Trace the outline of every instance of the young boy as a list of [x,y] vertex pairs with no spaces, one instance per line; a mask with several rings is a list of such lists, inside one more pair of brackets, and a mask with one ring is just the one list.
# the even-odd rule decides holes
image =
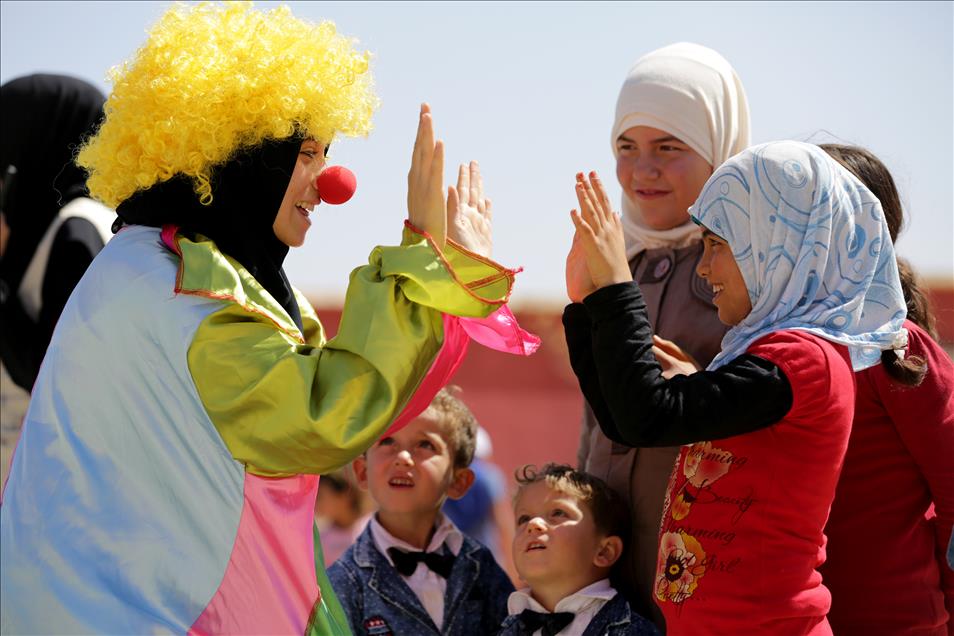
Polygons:
[[517,571],[529,586],[510,595],[508,603],[509,614],[497,636],[553,636],[557,634],[592,636],[640,636],[658,634],[653,624],[631,610],[625,598],[612,587],[608,578],[611,568],[623,553],[623,537],[627,535],[628,511],[619,496],[600,479],[566,465],[548,464],[538,471],[532,466],[526,466],[516,475],[520,486],[514,501],[516,531],[513,543],[513,557]]
[[442,389],[423,413],[398,432],[385,436],[352,463],[360,487],[367,490],[379,509],[356,542],[327,571],[355,635],[449,634],[453,635],[494,633],[506,615],[507,597],[514,588],[504,571],[498,566],[490,550],[460,532],[440,511],[446,497],[461,498],[475,479],[469,467],[474,455],[477,422],[467,407],[446,389]]

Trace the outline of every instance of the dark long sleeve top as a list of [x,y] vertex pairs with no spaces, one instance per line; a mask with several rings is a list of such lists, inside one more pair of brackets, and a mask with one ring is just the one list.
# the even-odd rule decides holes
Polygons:
[[563,320],[571,364],[584,394],[607,437],[621,444],[643,447],[669,446],[721,439],[758,430],[779,421],[792,408],[793,396],[789,382],[782,370],[771,361],[745,353],[719,369],[665,379],[652,351],[652,330],[638,285],[632,281],[601,288],[587,297],[582,304],[570,304],[564,311]]
[[0,337],[0,357],[14,383],[28,391],[32,389],[58,319],[74,288],[96,255],[104,247],[103,239],[93,224],[86,219],[73,217],[63,222],[54,238],[42,284],[40,312],[36,322],[28,316],[20,301],[18,290],[8,289],[2,304],[2,333]]

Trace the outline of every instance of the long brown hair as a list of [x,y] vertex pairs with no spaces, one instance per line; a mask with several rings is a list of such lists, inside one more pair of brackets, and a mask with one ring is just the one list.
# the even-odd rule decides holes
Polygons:
[[[904,213],[897,187],[889,170],[874,154],[862,147],[837,144],[821,144],[822,149],[864,183],[867,188],[880,200],[892,242],[896,242],[899,233],[904,223]],[[904,259],[898,258],[898,268],[902,289],[906,303],[908,319],[929,333],[933,339],[937,339],[936,322],[927,297],[921,288],[919,280],[913,269]],[[910,356],[902,360],[891,349],[882,352],[882,363],[890,377],[903,384],[913,386],[920,384],[927,372],[926,362],[918,356]]]

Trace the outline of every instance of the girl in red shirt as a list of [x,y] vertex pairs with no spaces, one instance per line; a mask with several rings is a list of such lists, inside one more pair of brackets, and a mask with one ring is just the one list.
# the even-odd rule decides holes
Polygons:
[[[954,371],[951,359],[935,340],[934,318],[909,266],[899,258],[898,267],[909,314],[904,326],[910,334],[903,365],[876,365],[857,374],[855,414],[845,460],[826,530],[828,558],[821,571],[833,597],[829,620],[838,636],[878,634],[886,636],[946,636],[954,633],[954,574],[943,558],[954,520]],[[861,147],[823,144],[822,148],[861,180],[880,200],[893,242],[904,220],[900,197],[890,172],[876,156]]]
[[655,594],[670,634],[832,634],[825,616],[832,600],[816,569],[825,559],[823,531],[847,444],[854,407],[854,372],[880,363],[882,350],[903,348],[905,311],[893,249],[878,201],[858,180],[815,146],[794,142],[776,142],[751,148],[725,162],[710,178],[690,212],[703,229],[704,253],[697,271],[711,285],[721,321],[732,326],[723,340],[721,351],[705,371],[665,379],[653,352],[653,340],[641,295],[626,266],[620,223],[593,172],[590,180],[578,177],[577,191],[582,213],[571,213],[577,230],[567,269],[568,292],[573,303],[563,313],[572,366],[604,432],[617,442],[637,446],[684,444],[673,471],[661,522]]

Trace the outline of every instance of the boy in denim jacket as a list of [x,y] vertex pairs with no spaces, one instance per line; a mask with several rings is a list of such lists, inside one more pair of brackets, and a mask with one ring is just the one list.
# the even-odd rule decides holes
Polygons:
[[483,635],[494,633],[507,613],[505,604],[513,587],[506,573],[497,565],[489,549],[461,533],[440,510],[446,498],[461,498],[475,479],[469,467],[474,455],[477,424],[469,409],[446,389],[442,389],[423,413],[400,431],[382,438],[352,464],[360,486],[368,491],[379,509],[358,539],[328,570],[329,577],[347,616],[354,634],[379,636],[416,634]]
[[502,624],[498,636],[554,636],[558,634],[582,636],[648,636],[658,634],[653,624],[631,610],[625,598],[614,589],[608,578],[611,569],[623,552],[623,537],[627,536],[628,510],[622,500],[602,480],[566,465],[548,464],[538,471],[532,466],[525,466],[516,477],[520,486],[514,501],[516,531],[513,543],[513,558],[518,573],[530,586],[510,594],[508,602],[509,615]]

